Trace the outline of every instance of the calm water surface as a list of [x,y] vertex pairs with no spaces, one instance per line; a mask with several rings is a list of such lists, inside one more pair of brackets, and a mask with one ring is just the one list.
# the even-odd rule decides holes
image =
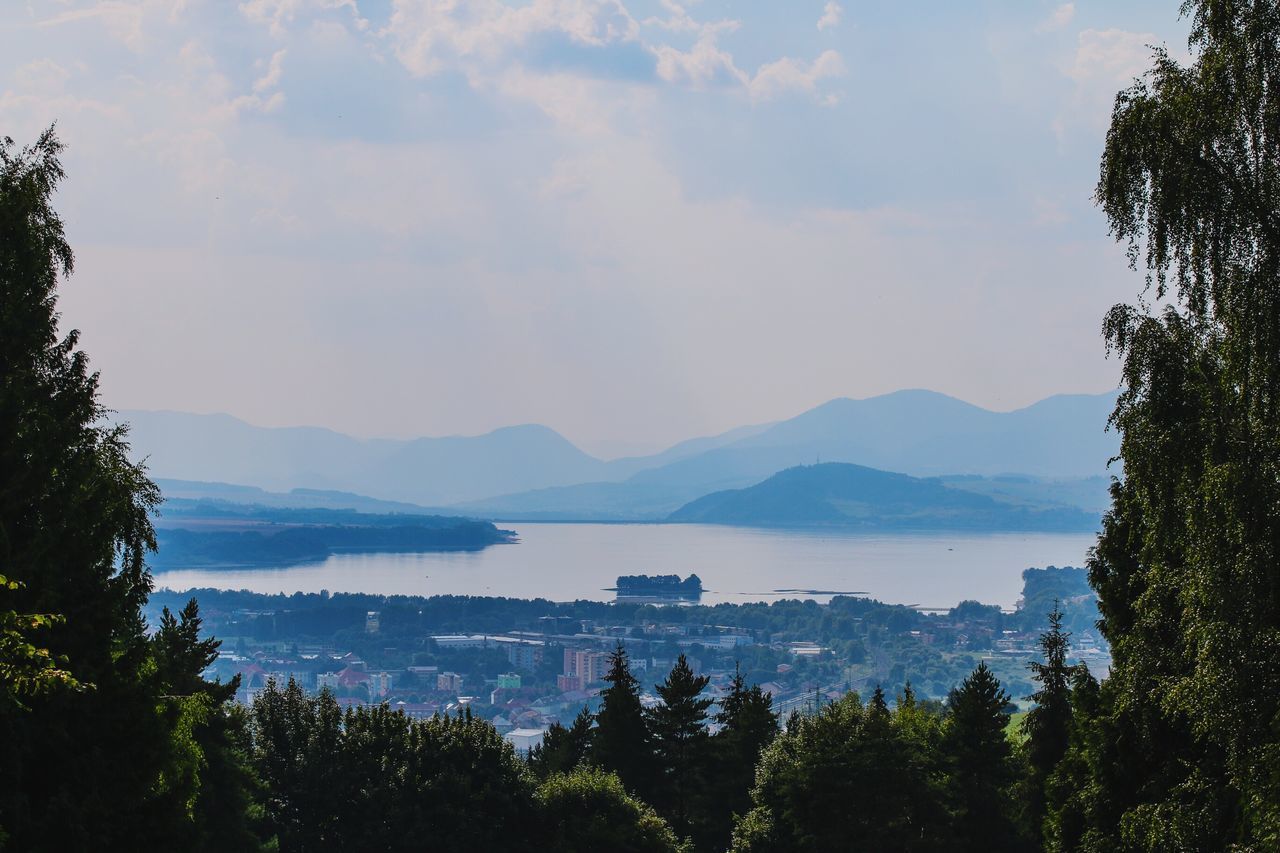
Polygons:
[[476,553],[344,554],[320,562],[280,568],[175,570],[156,574],[156,586],[177,589],[212,587],[278,593],[330,591],[421,595],[460,594],[530,598],[612,600],[615,577],[626,574],[699,574],[705,586],[702,603],[768,601],[782,597],[829,598],[809,591],[864,593],[885,602],[944,608],[968,598],[1012,608],[1021,592],[1021,571],[1030,566],[1081,565],[1095,537],[1090,534],[978,534],[875,535],[763,530],[700,525],[549,524],[498,523],[519,533],[520,544],[493,546]]

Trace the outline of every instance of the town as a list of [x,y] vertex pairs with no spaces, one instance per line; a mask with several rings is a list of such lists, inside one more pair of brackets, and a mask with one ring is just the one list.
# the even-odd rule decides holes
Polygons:
[[628,601],[559,603],[498,598],[297,594],[290,596],[207,590],[154,593],[150,607],[180,609],[189,597],[198,598],[206,632],[222,639],[220,654],[205,676],[227,682],[239,676],[238,701],[247,705],[272,679],[281,686],[292,680],[309,692],[330,691],[344,708],[384,703],[414,719],[466,711],[489,721],[521,753],[534,748],[553,723],[568,724],[583,707],[596,711],[610,652],[621,644],[644,688],[641,701],[651,706],[659,701],[652,691],[683,653],[695,672],[710,678],[704,696],[718,701],[737,670],[770,695],[780,714],[809,713],[853,690],[865,695],[879,685],[892,696],[909,683],[919,697],[941,700],[981,659],[994,671],[1017,702],[1034,690],[1025,664],[1032,659],[1049,610],[1058,603],[1072,632],[1072,656],[1101,676],[1109,665],[1108,652],[1095,631],[1096,601],[1082,569],[1049,567],[1024,571],[1023,598],[1013,613],[969,600],[945,612],[923,612],[862,597],[835,596],[827,603],[789,599],[766,604],[700,606]]

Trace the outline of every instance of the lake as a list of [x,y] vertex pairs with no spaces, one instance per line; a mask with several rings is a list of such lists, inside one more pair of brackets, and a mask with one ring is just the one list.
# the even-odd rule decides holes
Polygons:
[[155,574],[156,586],[178,590],[207,587],[277,593],[330,591],[417,595],[458,594],[528,598],[612,600],[616,577],[631,574],[699,574],[705,587],[701,603],[769,601],[784,597],[827,600],[832,592],[861,593],[885,602],[945,609],[966,598],[1013,608],[1021,591],[1021,572],[1029,566],[1081,565],[1095,538],[1092,534],[940,534],[887,535],[750,529],[708,525],[516,523],[498,523],[519,533],[519,544],[492,546],[480,551],[411,554],[359,553],[335,555],[321,562],[277,568],[172,570]]

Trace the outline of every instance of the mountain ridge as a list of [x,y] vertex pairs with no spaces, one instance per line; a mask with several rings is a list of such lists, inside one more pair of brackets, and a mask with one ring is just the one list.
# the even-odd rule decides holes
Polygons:
[[634,519],[661,517],[699,494],[754,484],[783,469],[820,460],[845,462],[918,476],[1019,473],[1043,477],[1076,478],[1098,476],[1117,447],[1115,436],[1104,431],[1115,395],[1055,395],[1011,412],[994,412],[937,392],[911,389],[867,398],[836,398],[782,421],[739,428],[678,443],[656,455],[605,460],[588,455],[554,429],[537,423],[502,427],[477,436],[422,437],[411,439],[357,438],[322,427],[257,427],[226,413],[203,415],[163,410],[126,410],[117,419],[131,423],[135,458],[146,457],[153,476],[176,480],[242,483],[277,492],[303,488],[357,493],[379,499],[499,516],[505,513]]
[[788,468],[750,487],[710,493],[685,505],[668,516],[667,521],[756,527],[809,528],[831,527],[875,531],[920,530],[1043,531],[1096,530],[1097,516],[1079,509],[1020,505],[948,486],[936,478],[919,478],[847,463],[822,463]]

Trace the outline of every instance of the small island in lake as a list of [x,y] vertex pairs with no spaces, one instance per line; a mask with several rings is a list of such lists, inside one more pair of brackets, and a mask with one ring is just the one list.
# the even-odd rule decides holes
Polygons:
[[616,591],[619,596],[638,597],[681,598],[698,598],[703,591],[702,582],[696,574],[692,574],[683,580],[677,575],[642,575],[618,576],[616,583]]

